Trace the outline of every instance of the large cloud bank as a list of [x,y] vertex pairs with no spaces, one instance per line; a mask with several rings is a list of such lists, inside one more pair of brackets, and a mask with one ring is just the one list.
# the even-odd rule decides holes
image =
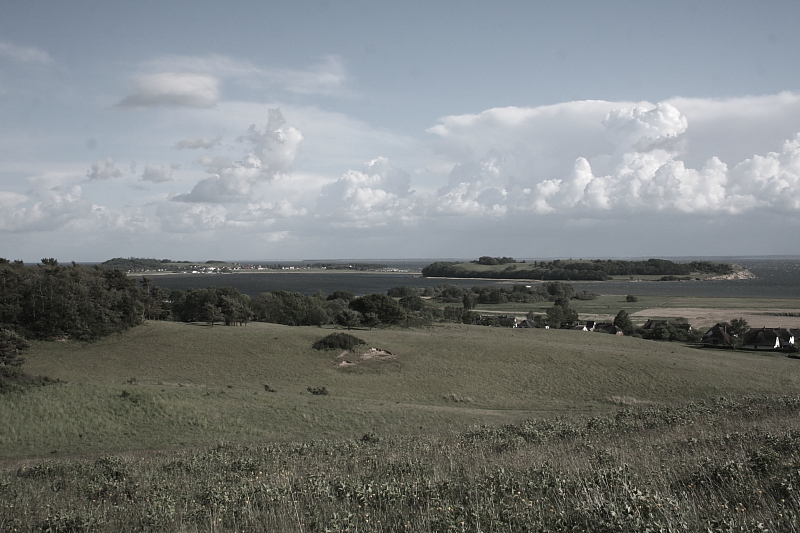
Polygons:
[[[746,159],[730,166],[715,156],[710,156],[701,168],[688,168],[681,157],[687,149],[689,121],[674,105],[668,103],[616,106],[607,102],[579,102],[537,109],[506,108],[489,110],[478,115],[448,117],[430,131],[442,140],[442,149],[463,157],[450,174],[448,184],[439,191],[431,206],[438,213],[501,216],[514,212],[528,212],[552,216],[563,215],[583,217],[622,217],[645,213],[741,214],[756,209],[769,209],[797,215],[800,207],[796,199],[800,159],[800,135],[785,141],[776,151]],[[482,146],[489,148],[479,157],[473,156]],[[564,125],[578,125],[573,131],[564,131]]]
[[[316,154],[319,133],[325,129],[312,123],[310,140],[277,109],[270,110],[264,120],[232,133],[208,128],[172,140],[165,148],[173,154],[195,158],[187,162],[147,162],[141,174],[120,169],[113,156],[87,163],[88,171],[28,177],[29,189],[0,191],[0,231],[20,233],[65,228],[138,234],[157,232],[172,239],[196,237],[241,247],[246,234],[265,244],[326,237],[330,242],[358,235],[369,237],[387,235],[413,242],[422,227],[452,235],[455,228],[485,234],[488,243],[505,228],[538,225],[556,231],[583,220],[647,227],[656,216],[661,221],[709,220],[746,221],[755,213],[797,225],[800,217],[800,132],[787,128],[800,123],[800,96],[785,93],[774,97],[732,102],[727,113],[722,102],[674,100],[656,103],[584,101],[532,108],[494,108],[475,114],[443,117],[427,131],[427,153],[420,154],[413,168],[398,168],[390,150],[367,157],[362,166],[335,173],[311,172],[302,168],[304,150]],[[203,101],[185,79],[154,78],[139,87],[137,105],[177,105],[201,107],[217,98],[213,89]],[[92,192],[123,186],[151,192],[120,205],[109,205]],[[771,137],[769,150],[747,153],[748,147],[758,145],[780,114],[782,138]],[[736,132],[729,152],[716,151],[730,131]],[[754,133],[750,144],[741,138],[748,130],[740,122],[749,123]],[[730,119],[738,113],[741,122]]]
[[299,130],[287,125],[279,110],[272,110],[263,131],[254,125],[237,140],[250,148],[239,161],[205,155],[199,158],[210,177],[198,181],[190,192],[171,196],[172,203],[191,204],[185,207],[162,207],[158,214],[171,231],[189,231],[193,228],[235,227],[255,232],[260,228],[286,236],[351,229],[378,232],[390,226],[413,228],[426,221],[464,220],[465,226],[486,225],[500,227],[510,220],[549,223],[582,219],[628,221],[656,215],[679,217],[741,216],[758,210],[796,219],[800,211],[796,190],[800,173],[800,134],[792,135],[773,151],[728,163],[711,153],[700,168],[690,168],[683,159],[684,154],[701,149],[702,143],[690,136],[691,121],[672,103],[621,103],[588,100],[538,108],[495,108],[473,115],[445,117],[427,131],[436,139],[431,146],[451,167],[444,184],[436,185],[437,177],[399,169],[384,155],[335,177],[315,177],[291,171],[305,140]]

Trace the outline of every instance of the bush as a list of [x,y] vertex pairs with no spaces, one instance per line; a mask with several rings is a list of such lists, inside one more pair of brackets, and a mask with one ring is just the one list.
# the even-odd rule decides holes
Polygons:
[[321,387],[308,387],[307,390],[310,393],[314,395],[328,395],[329,393],[325,386]]
[[583,301],[588,300],[594,300],[598,298],[600,294],[592,292],[586,290],[582,290],[584,291],[576,292],[572,297],[572,299],[583,300]]
[[29,344],[23,336],[17,334],[9,329],[4,328],[0,328],[0,366],[19,366],[23,364],[25,359],[20,355],[29,348]]
[[342,299],[348,301],[348,302],[352,300],[356,297],[354,293],[350,291],[344,290],[335,290],[332,294],[328,296],[326,300],[330,301],[338,299]]
[[339,349],[350,350],[358,345],[365,344],[365,341],[352,335],[345,333],[333,333],[316,342],[311,346],[315,349],[320,350],[326,350]]
[[405,312],[395,300],[387,295],[374,293],[353,299],[349,305],[351,309],[359,312],[363,315],[370,313],[375,313],[379,322],[388,325],[399,324],[405,317]]
[[630,295],[630,294],[626,296],[626,302],[636,302],[638,301],[638,297],[634,295]]
[[0,366],[0,394],[11,392],[15,392],[22,391],[28,388],[49,385],[49,384],[62,383],[58,380],[43,376],[33,376],[23,372],[20,368],[8,366]]
[[410,296],[418,296],[418,292],[416,289],[406,286],[396,286],[391,288],[387,290],[387,295],[394,298],[400,298]]

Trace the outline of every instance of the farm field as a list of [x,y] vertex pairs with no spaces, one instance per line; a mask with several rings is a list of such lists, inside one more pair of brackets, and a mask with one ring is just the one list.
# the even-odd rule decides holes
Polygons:
[[[694,328],[707,328],[721,321],[728,321],[734,318],[745,318],[752,327],[800,327],[800,299],[790,298],[719,298],[680,296],[637,296],[638,302],[626,302],[626,295],[603,294],[593,300],[570,300],[570,307],[578,312],[582,320],[611,321],[620,310],[625,310],[636,324],[642,325],[647,319],[672,318],[686,318]],[[534,303],[511,303],[492,305],[478,304],[475,311],[481,313],[512,314],[522,319],[527,312],[543,313],[552,306],[552,302],[538,302]],[[576,291],[582,290],[580,283],[574,283]]]
[[[473,424],[501,425],[533,417],[605,413],[623,404],[671,402],[733,394],[794,392],[800,385],[800,364],[783,356],[742,352],[698,350],[678,344],[574,331],[505,329],[451,324],[418,329],[353,330],[368,343],[351,353],[312,350],[311,345],[333,329],[252,323],[245,327],[212,327],[170,322],[150,322],[122,334],[91,343],[65,342],[36,342],[27,356],[25,371],[65,381],[21,394],[0,394],[0,458],[7,460],[200,446],[221,442],[303,441],[318,438],[354,438],[367,433],[409,435],[458,430]],[[326,387],[327,395],[310,395],[308,387]],[[372,357],[371,348],[391,353]]]

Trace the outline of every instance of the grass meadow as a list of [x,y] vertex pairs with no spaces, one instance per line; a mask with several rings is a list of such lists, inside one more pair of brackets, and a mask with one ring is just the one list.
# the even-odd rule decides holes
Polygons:
[[[637,402],[669,402],[731,394],[791,392],[800,386],[800,364],[786,357],[740,352],[700,350],[676,344],[584,332],[490,328],[454,324],[409,330],[396,328],[355,331],[368,344],[340,357],[340,351],[317,351],[310,347],[331,329],[254,323],[244,327],[204,326],[170,322],[150,322],[129,332],[92,343],[64,342],[35,342],[25,366],[27,373],[47,375],[65,383],[32,389],[22,395],[0,395],[0,459],[205,445],[219,441],[286,441],[357,436],[364,433],[415,434],[457,429],[476,423],[509,423],[526,417],[601,412],[613,408],[617,397]],[[361,360],[360,354],[374,347],[392,353],[391,358]],[[326,387],[328,396],[309,395],[308,387]],[[345,359],[356,364],[341,367]]]
[[[34,342],[24,371],[60,379],[61,383],[0,395],[0,531],[796,531],[800,474],[800,361],[773,354],[698,349],[679,344],[573,331],[520,330],[451,324],[415,329],[395,328],[351,331],[368,343],[350,352],[313,350],[311,345],[334,329],[255,323],[236,328],[152,321],[122,334],[94,342]],[[311,394],[308,389],[324,387],[328,394]]]

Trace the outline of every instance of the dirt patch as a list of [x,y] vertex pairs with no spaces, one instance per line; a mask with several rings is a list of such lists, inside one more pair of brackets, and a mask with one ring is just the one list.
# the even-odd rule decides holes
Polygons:
[[342,359],[346,356],[350,357],[341,361],[337,364],[338,368],[352,366],[371,360],[386,360],[397,359],[397,356],[386,350],[375,348],[370,348],[365,351],[359,353],[355,352],[344,351],[337,356],[337,359]]

